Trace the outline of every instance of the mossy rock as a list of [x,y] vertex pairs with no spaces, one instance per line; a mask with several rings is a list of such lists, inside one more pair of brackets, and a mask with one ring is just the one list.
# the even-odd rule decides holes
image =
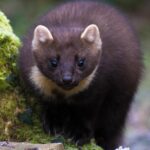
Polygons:
[[0,90],[2,91],[4,89],[8,88],[10,85],[10,83],[8,83],[7,79],[9,79],[10,75],[13,73],[17,73],[16,68],[16,58],[18,51],[19,46],[21,45],[20,42],[19,38],[14,34],[12,29],[9,23],[9,21],[6,17],[1,11],[0,13]]
[[[21,45],[20,39],[14,34],[11,26],[9,21],[2,11],[1,13],[0,11],[0,108],[1,106],[0,113],[0,134],[0,140],[24,141],[35,142],[44,143],[51,140],[48,136],[44,134],[38,117],[40,115],[35,115],[33,112],[32,106],[34,105],[36,106],[35,102],[32,97],[22,92],[23,91],[21,87],[19,87],[19,78],[17,66],[16,64],[17,60],[18,50]],[[35,109],[39,107],[34,107]],[[28,100],[28,105],[27,102],[27,98]]]
[[[0,108],[0,141],[4,141],[6,140],[19,142],[19,141],[35,143],[48,143],[53,141],[58,140],[64,144],[66,150],[77,150],[78,148],[74,145],[69,142],[62,137],[51,137],[44,133],[42,127],[40,120],[40,112],[41,114],[40,106],[36,100],[29,93],[25,93],[25,91],[21,88],[19,78],[17,66],[16,64],[17,60],[18,50],[21,45],[20,39],[14,34],[11,26],[9,21],[6,17],[3,12],[0,12]],[[81,148],[84,150],[101,150],[101,148],[97,146],[93,143],[86,145]]]

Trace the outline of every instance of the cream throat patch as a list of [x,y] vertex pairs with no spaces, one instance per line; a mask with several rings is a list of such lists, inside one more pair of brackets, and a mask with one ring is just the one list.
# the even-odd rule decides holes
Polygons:
[[84,80],[80,81],[79,85],[70,90],[65,90],[60,87],[51,80],[42,74],[40,70],[39,70],[37,66],[33,66],[31,69],[30,76],[30,80],[35,87],[42,93],[46,96],[49,97],[55,97],[53,91],[56,90],[61,93],[65,95],[65,97],[69,97],[70,96],[78,93],[88,88],[92,80],[93,80],[96,73],[96,71],[98,67],[96,67],[92,73],[87,77]]

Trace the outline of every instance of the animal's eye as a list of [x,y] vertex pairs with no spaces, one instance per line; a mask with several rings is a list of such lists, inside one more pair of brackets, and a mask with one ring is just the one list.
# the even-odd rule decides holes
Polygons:
[[84,58],[80,58],[77,63],[78,67],[82,68],[85,64],[85,59]]
[[49,67],[54,68],[56,68],[58,65],[58,59],[56,58],[52,58],[54,59],[50,59],[48,63]]

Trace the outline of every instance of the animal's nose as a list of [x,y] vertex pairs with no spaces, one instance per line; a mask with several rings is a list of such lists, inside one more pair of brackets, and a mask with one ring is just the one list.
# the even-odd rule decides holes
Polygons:
[[72,83],[72,75],[70,74],[66,74],[64,75],[62,81],[63,79],[63,83],[68,85],[68,84]]

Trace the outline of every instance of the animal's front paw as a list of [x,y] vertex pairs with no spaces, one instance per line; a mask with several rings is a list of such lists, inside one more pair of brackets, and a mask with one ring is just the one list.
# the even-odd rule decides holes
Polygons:
[[70,126],[69,128],[65,129],[65,137],[70,138],[68,139],[72,139],[70,140],[76,144],[76,145],[81,146],[91,141],[89,140],[92,138],[92,134],[90,130],[89,129],[84,127],[74,126],[75,127]]
[[57,135],[61,135],[63,132],[62,126],[60,122],[56,119],[53,117],[49,117],[48,114],[44,113],[46,114],[43,114],[42,120],[44,131],[50,135],[54,135],[53,136]]

